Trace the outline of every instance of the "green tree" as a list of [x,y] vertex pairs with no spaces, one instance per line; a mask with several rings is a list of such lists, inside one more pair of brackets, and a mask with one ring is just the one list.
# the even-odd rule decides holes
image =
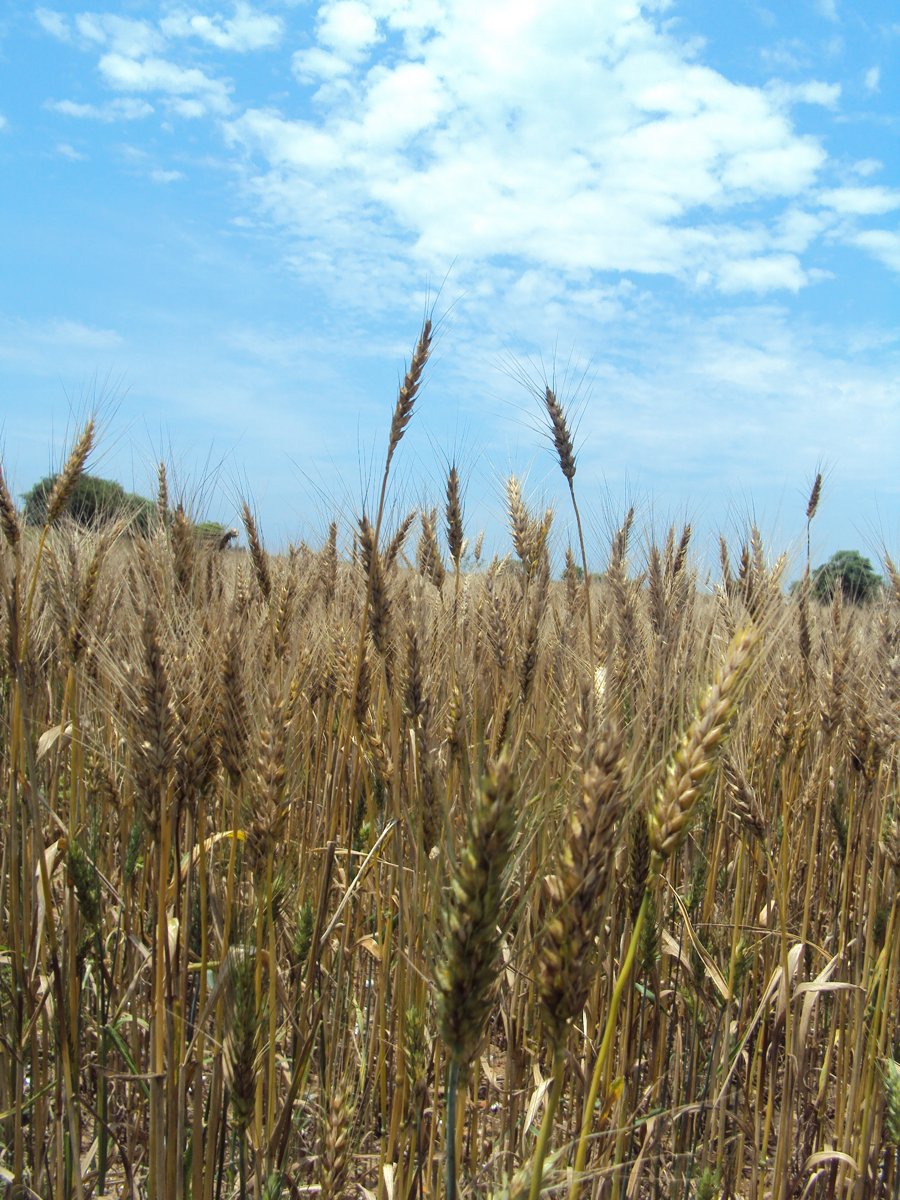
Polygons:
[[201,521],[194,525],[194,532],[201,541],[207,545],[224,549],[239,536],[237,530],[228,528],[220,522],[214,521]]
[[870,561],[855,550],[843,550],[836,552],[828,562],[817,567],[812,574],[812,591],[816,599],[826,603],[832,600],[835,589],[840,587],[844,600],[858,604],[865,603],[874,598],[882,589],[882,579],[874,570]]
[[[116,519],[126,519],[141,533],[149,532],[155,507],[151,501],[138,495],[126,492],[119,483],[85,473],[80,476],[73,489],[67,507],[68,515],[79,525],[95,527]],[[43,478],[24,495],[26,524],[41,525],[46,518],[48,500],[58,477],[54,474]]]

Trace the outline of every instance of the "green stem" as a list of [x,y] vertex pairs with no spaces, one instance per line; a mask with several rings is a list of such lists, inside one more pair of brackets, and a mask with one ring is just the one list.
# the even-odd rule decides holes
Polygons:
[[529,1196],[529,1200],[539,1200],[543,1183],[544,1166],[548,1150],[554,1119],[561,1095],[564,1077],[565,1056],[558,1048],[555,1054],[551,1089],[534,1152]]
[[448,1071],[446,1120],[446,1194],[447,1200],[456,1200],[457,1192],[456,1131],[457,1119],[457,1099],[459,1072],[459,1062],[455,1057],[451,1059]]
[[584,1106],[581,1130],[576,1154],[574,1174],[569,1193],[569,1200],[574,1200],[578,1190],[579,1179],[584,1170],[594,1110],[604,1069],[611,1047],[616,1026],[618,1011],[633,965],[643,926],[649,909],[650,893],[645,891],[623,963],[612,993],[603,1037],[594,1067],[589,1092]]

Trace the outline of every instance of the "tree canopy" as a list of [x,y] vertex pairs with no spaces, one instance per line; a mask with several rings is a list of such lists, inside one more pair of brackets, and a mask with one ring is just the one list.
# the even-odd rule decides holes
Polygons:
[[867,602],[876,596],[882,588],[882,579],[874,570],[870,561],[855,550],[844,550],[836,552],[828,562],[817,567],[812,574],[812,588],[815,598],[823,602],[830,602],[833,598],[835,589],[840,587],[844,601],[858,604]]
[[[72,490],[66,509],[67,514],[78,524],[87,527],[96,527],[112,520],[125,518],[141,533],[149,532],[155,507],[153,502],[139,495],[126,492],[118,482],[83,473],[77,480]],[[46,520],[48,499],[59,476],[55,474],[45,477],[24,494],[24,515],[27,525],[41,525]]]

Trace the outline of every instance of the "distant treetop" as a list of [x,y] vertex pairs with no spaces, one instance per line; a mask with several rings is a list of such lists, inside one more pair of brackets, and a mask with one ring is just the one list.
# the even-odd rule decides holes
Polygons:
[[[125,518],[141,533],[149,533],[155,508],[153,502],[137,494],[127,493],[118,482],[83,473],[76,481],[66,507],[67,515],[78,524],[87,527],[96,527],[110,521]],[[25,522],[30,525],[42,525],[46,518],[48,500],[59,475],[53,474],[42,479],[23,495]]]
[[875,572],[869,559],[854,550],[844,550],[836,552],[828,562],[817,567],[812,573],[812,588],[814,597],[825,604],[832,601],[836,587],[841,589],[843,599],[849,602],[859,604],[867,602],[879,594],[883,585],[882,578]]
[[[65,510],[70,519],[85,528],[97,528],[111,521],[126,521],[134,532],[145,535],[151,532],[157,519],[158,507],[153,501],[137,494],[126,492],[118,482],[83,473],[77,480],[73,488]],[[58,477],[55,473],[42,479],[24,494],[24,517],[27,524],[33,526],[43,525],[47,515],[47,504]],[[237,538],[237,532],[216,521],[203,521],[191,524],[196,535],[206,543],[223,549]]]

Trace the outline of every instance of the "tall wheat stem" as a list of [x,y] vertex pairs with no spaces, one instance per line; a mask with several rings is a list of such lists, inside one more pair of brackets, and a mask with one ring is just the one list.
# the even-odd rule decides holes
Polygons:
[[580,1134],[576,1154],[574,1174],[569,1193],[569,1200],[574,1200],[580,1184],[580,1177],[584,1171],[595,1106],[599,1092],[603,1074],[614,1036],[619,1008],[633,966],[643,927],[649,910],[650,892],[645,891],[619,975],[613,989],[601,1044],[595,1061],[589,1090],[584,1106]]
[[544,1169],[547,1154],[549,1150],[553,1124],[561,1096],[565,1073],[565,1054],[563,1048],[557,1047],[554,1056],[552,1083],[538,1137],[533,1154],[529,1200],[538,1200],[542,1189]]

